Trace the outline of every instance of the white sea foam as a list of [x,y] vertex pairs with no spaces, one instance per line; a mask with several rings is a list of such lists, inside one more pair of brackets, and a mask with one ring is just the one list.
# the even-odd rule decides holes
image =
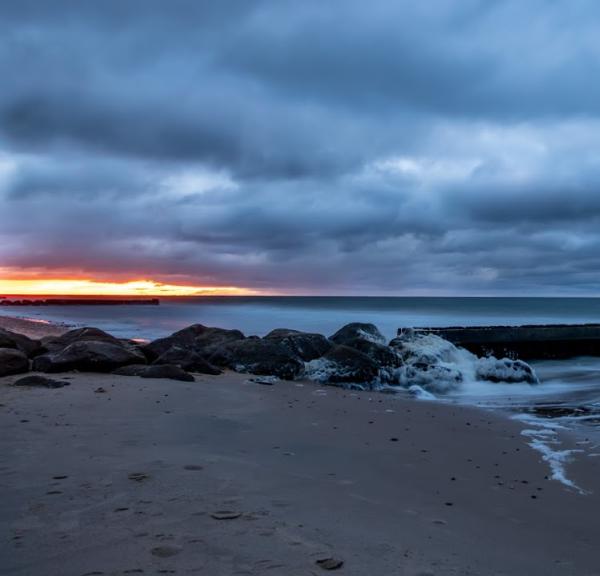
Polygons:
[[392,342],[403,360],[403,365],[392,373],[392,379],[396,384],[407,388],[416,385],[429,392],[445,394],[457,392],[470,385],[471,389],[475,383],[489,387],[496,383],[516,384],[514,383],[537,384],[538,380],[532,368],[524,362],[511,360],[507,358],[499,359],[493,357],[479,358],[465,349],[456,346],[450,342],[436,335],[407,330]]
[[[398,368],[383,367],[376,378],[370,382],[355,382],[353,386],[365,388],[379,388],[400,387],[413,392],[416,396],[424,397],[417,390],[427,392],[433,398],[438,394],[446,394],[459,392],[467,388],[473,393],[474,386],[494,387],[499,384],[534,384],[539,382],[531,367],[522,361],[514,361],[509,359],[479,358],[465,349],[456,346],[450,342],[436,335],[407,330],[391,342],[392,347],[402,359],[402,365]],[[354,372],[352,368],[341,365],[326,358],[319,358],[305,364],[304,377],[322,383],[341,382],[349,382]]]
[[582,494],[588,493],[566,476],[566,465],[571,461],[574,454],[583,452],[583,450],[577,449],[571,449],[563,450],[559,449],[561,443],[557,431],[567,429],[559,423],[546,421],[527,414],[520,414],[513,417],[514,419],[533,427],[521,430],[521,434],[528,439],[528,445],[541,454],[542,460],[549,465],[551,472],[551,478],[574,490]]
[[425,390],[421,387],[417,385],[411,385],[408,389],[412,396],[420,400],[437,400],[436,396]]

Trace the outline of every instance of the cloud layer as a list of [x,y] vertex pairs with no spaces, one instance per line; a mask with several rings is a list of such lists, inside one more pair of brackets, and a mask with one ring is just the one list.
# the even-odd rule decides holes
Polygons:
[[3,8],[0,20],[0,74],[4,80],[0,98],[0,269],[59,276],[71,273],[111,281],[145,277],[169,283],[237,286],[289,293],[428,294],[596,294],[600,282],[600,9],[593,1],[556,2],[480,1],[420,3],[385,0],[203,2],[107,1],[100,3],[23,1]]

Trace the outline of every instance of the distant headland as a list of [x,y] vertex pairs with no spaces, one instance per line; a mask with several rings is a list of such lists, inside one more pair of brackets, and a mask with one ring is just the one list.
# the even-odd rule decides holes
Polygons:
[[157,298],[146,299],[134,298],[119,299],[109,298],[49,298],[27,299],[10,299],[0,297],[0,306],[58,306],[97,305],[104,306],[127,305],[159,305],[161,301]]

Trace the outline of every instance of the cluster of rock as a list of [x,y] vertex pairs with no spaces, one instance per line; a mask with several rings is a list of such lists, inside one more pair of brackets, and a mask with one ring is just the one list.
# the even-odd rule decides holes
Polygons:
[[417,387],[434,392],[448,392],[458,387],[468,378],[490,381],[538,383],[533,370],[524,362],[490,357],[480,358],[435,335],[405,331],[388,343],[373,324],[353,323],[345,326],[330,337],[287,329],[276,329],[262,338],[255,336],[246,337],[242,332],[194,324],[167,337],[143,344],[119,339],[97,328],[84,328],[72,330],[58,337],[46,337],[39,341],[0,329],[0,376],[33,371],[52,373],[74,370],[92,372],[111,372],[122,375],[194,381],[191,372],[216,375],[224,369],[291,380],[305,377],[325,384],[371,388],[391,386]]

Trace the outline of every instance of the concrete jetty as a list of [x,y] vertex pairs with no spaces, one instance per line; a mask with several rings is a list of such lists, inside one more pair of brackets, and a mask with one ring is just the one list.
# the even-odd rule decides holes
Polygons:
[[[600,356],[600,324],[560,325],[553,325],[491,326],[414,328],[415,331],[435,334],[469,350],[479,356],[492,355],[498,357],[518,358],[523,360],[546,359],[562,359],[580,356]],[[405,329],[401,328],[397,330],[399,334]]]

